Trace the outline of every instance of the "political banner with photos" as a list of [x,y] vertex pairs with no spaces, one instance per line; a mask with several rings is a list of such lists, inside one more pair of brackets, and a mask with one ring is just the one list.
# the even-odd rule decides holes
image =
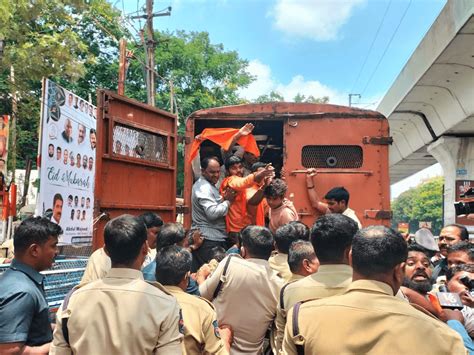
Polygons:
[[63,230],[63,234],[60,238],[60,242],[67,244],[82,240],[86,237],[92,236],[93,228],[94,184],[96,156],[96,107],[64,88],[47,79],[43,81],[42,124],[40,151],[41,156],[40,173],[40,185],[37,209],[37,215],[48,216],[52,222],[59,224]]

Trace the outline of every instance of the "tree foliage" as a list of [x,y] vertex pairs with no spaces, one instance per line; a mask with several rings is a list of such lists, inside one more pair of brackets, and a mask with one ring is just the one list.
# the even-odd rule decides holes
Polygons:
[[[40,117],[41,79],[47,76],[86,97],[88,92],[95,90],[93,83],[100,82],[89,77],[92,68],[101,66],[100,74],[107,73],[108,64],[102,51],[112,53],[111,38],[110,33],[120,33],[119,27],[114,24],[119,14],[106,0],[95,0],[88,2],[80,0],[38,0],[34,2],[23,0],[0,0],[0,38],[3,42],[4,46],[0,59],[0,112],[9,114],[12,110],[12,102],[10,93],[15,92],[17,96],[17,168],[23,168],[27,157],[36,162],[38,139],[38,128]],[[10,78],[10,69],[13,65],[14,71],[14,84]],[[111,81],[104,79],[103,84]],[[14,152],[10,149],[10,158]],[[101,22],[108,25],[101,27]]]
[[[182,124],[188,115],[197,110],[211,107],[241,103],[242,99],[238,95],[238,89],[245,87],[252,81],[252,77],[246,70],[248,62],[240,58],[236,51],[225,51],[223,44],[211,44],[208,32],[190,32],[179,31],[175,32],[155,32],[155,39],[157,43],[155,53],[156,70],[158,74],[156,81],[156,105],[161,108],[170,109],[170,81],[173,85],[175,102]],[[146,94],[142,63],[145,62],[142,45],[138,43],[131,47],[139,60],[132,60],[127,76],[126,95],[146,102]]]
[[410,232],[413,233],[419,229],[419,221],[428,221],[432,222],[432,230],[435,235],[438,234],[443,224],[442,216],[443,206],[443,186],[444,182],[443,177],[436,177],[423,182],[417,186],[403,193],[393,201],[392,206],[393,215],[392,226],[396,229],[399,222],[408,222],[410,227]]
[[[293,98],[293,102],[298,103],[306,103],[325,104],[329,102],[329,97],[327,96],[316,98],[312,95],[307,96],[307,97],[303,94],[297,93],[295,97]],[[281,102],[286,100],[283,95],[276,91],[272,90],[269,94],[260,95],[260,96],[256,98],[253,102],[257,103],[274,102]]]

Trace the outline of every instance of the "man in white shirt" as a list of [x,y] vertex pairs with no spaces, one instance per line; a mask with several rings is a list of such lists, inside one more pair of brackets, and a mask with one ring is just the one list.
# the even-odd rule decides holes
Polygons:
[[324,198],[327,202],[327,203],[322,202],[315,189],[315,186],[313,178],[316,174],[316,169],[312,168],[307,170],[306,175],[306,180],[309,199],[313,208],[322,215],[330,213],[340,213],[354,220],[358,224],[359,230],[362,226],[355,212],[348,207],[349,199],[350,196],[348,191],[343,187],[336,187],[327,192]]

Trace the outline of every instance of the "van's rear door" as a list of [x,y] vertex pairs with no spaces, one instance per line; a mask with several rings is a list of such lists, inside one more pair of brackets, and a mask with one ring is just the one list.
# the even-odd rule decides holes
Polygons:
[[313,179],[318,196],[322,199],[329,190],[335,187],[344,186],[350,193],[349,207],[353,209],[364,226],[375,224],[383,224],[388,225],[390,221],[390,196],[388,170],[388,122],[384,117],[376,113],[366,117],[358,117],[354,114],[353,118],[345,116],[341,113],[336,112],[327,114],[325,118],[311,117],[300,119],[290,119],[285,126],[285,159],[284,164],[286,171],[289,197],[296,196],[294,201],[303,222],[310,226],[319,215],[311,206],[306,187],[305,171],[309,168],[315,168],[319,172]]
[[175,221],[176,187],[176,171],[177,151],[176,147],[177,123],[176,116],[156,108],[119,95],[110,91],[100,90],[98,94],[97,129],[97,144],[95,186],[95,199],[94,214],[95,218],[100,217],[94,227],[94,234],[93,245],[95,249],[103,245],[103,228],[108,220],[122,214],[138,215],[146,211],[151,211],[159,214],[165,222]]

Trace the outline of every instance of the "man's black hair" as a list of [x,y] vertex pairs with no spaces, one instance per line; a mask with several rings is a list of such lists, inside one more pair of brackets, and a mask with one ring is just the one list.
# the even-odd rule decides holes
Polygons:
[[13,238],[13,241],[15,253],[22,254],[33,244],[43,245],[50,237],[56,238],[64,232],[59,225],[52,222],[49,219],[40,217],[31,217],[24,220],[21,224],[16,227]]
[[346,203],[346,205],[348,205],[350,196],[348,191],[343,187],[336,187],[327,192],[327,193],[324,198],[328,200],[334,200],[338,202],[343,201],[343,199]]
[[160,227],[164,224],[160,216],[155,213],[151,212],[146,212],[138,216],[138,217],[145,225],[147,229],[149,228],[156,227]]
[[70,194],[68,197],[68,199],[73,200],[73,196]]
[[182,243],[185,238],[186,234],[184,227],[179,223],[166,223],[161,228],[159,237],[157,238],[157,242],[156,249],[158,250],[165,247],[173,245]]
[[89,134],[96,134],[96,129],[92,128],[91,128],[89,132]]
[[251,170],[252,173],[257,171],[257,170],[261,168],[265,168],[267,164],[263,162],[257,162],[253,164],[252,163]]
[[287,186],[286,182],[280,179],[273,179],[271,183],[267,186],[265,187],[264,191],[264,195],[265,197],[276,198],[280,197],[281,198],[285,197],[286,192],[287,190]]
[[469,233],[467,229],[464,225],[456,223],[452,223],[454,224],[450,224],[443,227],[442,229],[449,227],[455,227],[459,229],[460,231],[460,239],[463,240],[469,240]]
[[299,239],[299,234],[297,230],[292,224],[286,224],[279,227],[276,231],[274,237],[276,246],[279,252],[283,253],[288,254],[290,246],[293,242]]
[[363,276],[370,277],[386,273],[390,271],[397,265],[406,261],[408,254],[408,249],[407,244],[403,237],[393,229],[383,226],[370,226],[359,230],[353,238],[352,247],[352,266],[355,271]]
[[61,194],[60,193],[56,193],[53,198],[53,207],[58,199],[59,200],[62,202],[63,202],[63,199]]
[[260,226],[253,225],[249,225],[242,230],[241,233],[242,246],[246,248],[248,252],[252,257],[267,260],[270,256],[273,249],[273,245],[274,241],[273,236],[271,232],[268,228]]
[[227,255],[226,256],[226,251],[223,247],[217,246],[216,246],[211,249],[211,255],[210,259],[212,260],[213,259],[217,260],[219,262],[223,260]]
[[310,229],[307,225],[300,221],[292,221],[288,223],[296,228],[299,237],[298,239],[309,241],[310,237]]
[[156,260],[156,281],[163,285],[176,286],[180,283],[188,272],[190,272],[192,264],[192,254],[184,248],[175,245],[171,245],[163,248],[157,251]]
[[219,166],[221,165],[219,160],[218,158],[214,156],[209,156],[211,157],[205,157],[205,158],[201,160],[201,169],[207,169],[210,162],[211,161],[216,161],[219,165]]
[[145,225],[140,219],[130,215],[122,215],[109,221],[104,228],[104,235],[105,247],[110,257],[113,264],[131,265],[137,258],[143,245],[147,239],[147,233]]
[[316,258],[316,254],[312,245],[309,241],[303,240],[297,240],[291,244],[288,254],[288,263],[291,273],[297,274],[301,268],[303,260],[307,259],[312,260]]
[[448,282],[449,281],[458,273],[461,272],[465,272],[474,273],[474,264],[462,264],[454,266],[453,266],[447,270],[446,274],[446,278]]
[[240,157],[233,155],[229,157],[225,160],[225,167],[226,171],[228,171],[230,167],[231,167],[236,164],[242,163],[242,159]]
[[469,258],[471,263],[474,263],[474,245],[472,244],[467,240],[463,240],[448,247],[447,255],[451,254],[449,253],[459,252],[463,252],[467,254]]
[[427,258],[431,258],[431,254],[433,253],[429,250],[420,245],[415,242],[415,243],[410,244],[407,249],[409,253],[410,252],[420,252],[426,255]]
[[343,260],[345,251],[350,247],[354,236],[358,229],[358,226],[356,222],[347,216],[340,214],[329,214],[321,217],[315,222],[311,230],[311,243],[312,243],[317,256],[321,263],[341,263]]
[[59,146],[57,146],[56,149],[58,151],[62,151],[62,148]]
[[50,143],[48,146],[48,149],[51,145],[54,149],[54,144]]

